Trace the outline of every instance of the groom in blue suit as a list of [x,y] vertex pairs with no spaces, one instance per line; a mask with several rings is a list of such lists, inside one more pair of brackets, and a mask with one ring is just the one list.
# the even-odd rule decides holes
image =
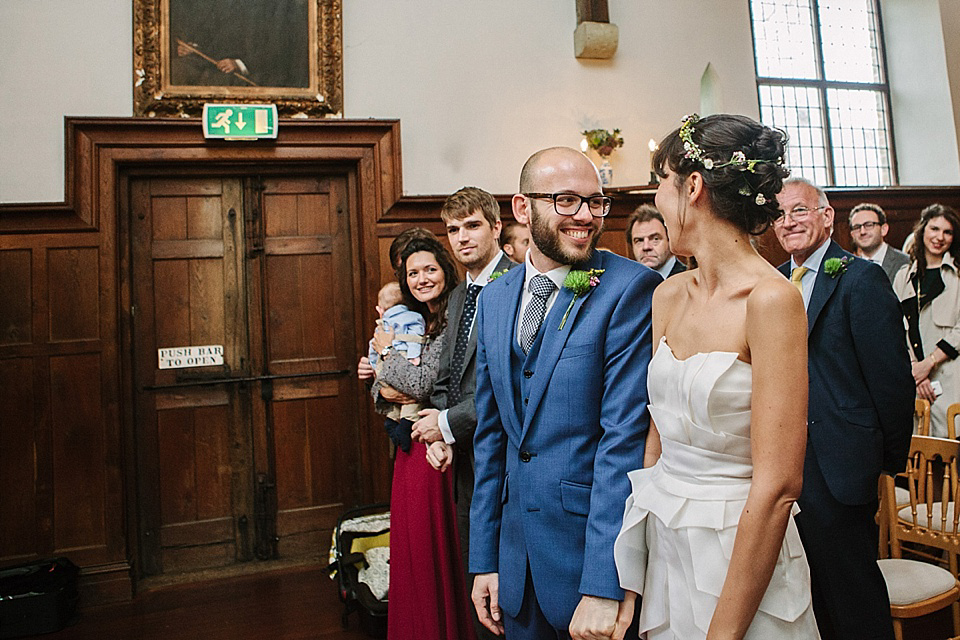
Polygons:
[[470,572],[477,575],[471,595],[482,623],[511,640],[607,636],[631,622],[618,613],[623,596],[614,562],[613,543],[619,531],[629,486],[626,472],[641,467],[648,423],[646,375],[651,353],[651,305],[653,290],[662,278],[644,266],[595,247],[611,200],[602,194],[597,171],[588,158],[576,150],[557,147],[536,152],[524,166],[512,207],[517,222],[530,226],[532,240],[524,264],[487,285],[479,304],[478,325],[475,457],[475,489],[471,511]]
[[823,640],[894,639],[886,584],[877,564],[878,530],[874,519],[878,504],[878,479],[881,473],[897,473],[904,469],[911,436],[915,390],[899,303],[881,266],[854,257],[830,239],[835,212],[821,189],[799,177],[786,181],[777,199],[784,214],[773,224],[777,237],[792,259],[779,268],[801,291],[807,309],[809,389],[808,432],[803,485],[796,521],[811,569],[814,611]]

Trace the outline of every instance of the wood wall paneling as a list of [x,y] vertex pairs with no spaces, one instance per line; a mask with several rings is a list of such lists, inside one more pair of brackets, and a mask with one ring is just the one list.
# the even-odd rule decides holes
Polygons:
[[5,487],[0,493],[0,536],[2,561],[11,562],[34,555],[39,537],[37,496],[36,488],[38,473],[36,453],[37,404],[33,358],[8,358],[0,362],[0,406],[5,407],[0,416],[0,486]]
[[[273,321],[271,331],[301,331],[297,349],[269,355],[277,371],[295,370],[295,362],[308,360],[319,366],[353,369],[372,332],[377,288],[393,274],[387,259],[389,244],[403,229],[421,224],[446,239],[438,214],[445,196],[402,197],[399,121],[282,121],[277,141],[267,144],[204,142],[197,120],[67,119],[64,203],[0,204],[0,396],[6,408],[0,419],[0,483],[25,489],[0,493],[0,565],[63,552],[83,566],[84,594],[98,602],[130,596],[139,552],[137,488],[132,481],[135,419],[130,405],[133,392],[129,248],[117,242],[129,234],[127,192],[131,177],[178,173],[183,177],[200,167],[210,175],[234,175],[238,169],[282,172],[293,166],[341,167],[349,178],[328,194],[265,191],[267,198],[294,199],[276,208],[284,216],[267,221],[269,260],[296,261],[297,282],[274,280],[269,266],[262,286],[281,297],[281,288],[320,279],[330,255],[345,251],[343,264],[355,277],[331,277],[314,287],[315,299],[303,295],[283,302],[300,311],[303,326],[291,329]],[[346,481],[363,501],[388,499],[391,465],[388,444],[365,389],[352,378],[274,384],[271,411],[282,413],[290,428],[278,437],[277,462],[299,455],[299,470],[283,481],[296,489],[283,495],[278,530],[291,547],[323,544],[316,523],[332,525],[337,512],[325,507],[344,499]],[[156,193],[155,208],[169,205],[170,215],[153,215],[158,282],[178,283],[163,292],[163,313],[156,314],[159,332],[175,346],[216,338],[240,311],[221,305],[216,317],[191,318],[191,301],[209,299],[221,274],[201,257],[243,261],[236,247],[219,241],[208,210],[220,201],[220,180],[197,180],[187,192]],[[176,454],[207,459],[199,476],[182,480],[193,499],[164,509],[191,508],[196,525],[233,539],[223,510],[225,478],[234,462],[220,440],[203,431],[209,425],[234,418],[224,415],[228,391],[212,390],[190,399],[192,434],[163,433],[164,464],[176,464]],[[888,211],[891,243],[899,246],[924,206],[936,201],[960,206],[960,187],[827,190],[838,215],[835,239],[849,247],[845,213],[860,201],[875,201]],[[623,254],[625,219],[639,203],[653,201],[653,189],[613,189],[616,201],[600,245]],[[357,318],[348,318],[356,333],[335,341],[324,328],[327,317],[348,312],[334,304],[317,305],[315,300],[328,295],[333,301],[355,295]],[[360,425],[355,441],[342,442],[332,398],[352,393],[352,416]],[[188,530],[164,529],[165,562],[188,565],[197,559],[178,557],[177,544]],[[159,415],[185,410],[182,394],[173,391],[156,396]],[[341,215],[355,215],[345,247],[329,243]],[[340,470],[338,452],[356,446],[362,454],[359,469]],[[775,242],[760,247],[773,263],[783,259]],[[499,195],[504,220],[509,222],[509,195]],[[340,199],[356,205],[347,212],[331,199],[335,189]],[[187,244],[191,243],[194,259],[178,260]],[[228,556],[235,552],[226,541],[218,553]],[[253,315],[248,321],[272,324]]]
[[[198,120],[67,119],[65,195],[63,203],[0,204],[0,395],[8,406],[0,420],[0,481],[19,490],[0,494],[0,566],[62,552],[80,563],[86,604],[130,597],[139,550],[137,492],[132,471],[136,422],[132,409],[130,253],[119,240],[129,233],[127,191],[130,176],[196,170],[229,175],[257,170],[284,172],[290,165],[337,167],[351,177],[345,189],[356,235],[342,246],[355,281],[335,284],[335,295],[355,295],[373,307],[379,273],[376,225],[401,195],[399,125],[396,121],[285,121],[275,143],[222,145],[203,141]],[[183,344],[215,335],[237,312],[228,306],[219,317],[191,317],[191,301],[208,299],[219,276],[201,259],[178,260],[187,242],[203,256],[243,259],[233,246],[215,246],[216,232],[205,213],[220,186],[199,182],[191,193],[167,193],[174,214],[154,216],[156,249],[167,272],[150,274],[159,280],[180,283],[165,293],[163,313],[187,320],[183,336],[173,330],[184,323],[171,321],[168,338]],[[222,419],[223,398],[192,404],[194,437],[186,454],[211,460],[194,480],[197,489],[190,504],[196,516],[213,528],[233,525],[217,514],[230,464],[224,462],[223,444],[202,430]],[[364,452],[363,469],[351,469],[345,476],[363,479],[357,495],[371,502],[388,496],[389,478],[381,430],[366,419],[369,402],[354,379],[335,383],[356,398],[351,403],[362,427],[350,444]],[[302,438],[331,438],[322,421],[330,412],[321,393],[327,381],[313,385],[276,385],[276,403],[299,403],[304,413]],[[338,345],[320,331],[303,336],[302,353],[331,355],[339,368],[363,350],[372,319]],[[302,278],[310,278],[321,258],[300,255],[336,250],[322,241],[302,246],[281,240],[272,249],[279,260],[288,256],[301,262]],[[336,224],[330,216],[311,217],[310,211],[339,208],[329,203],[320,207],[309,196],[302,199],[296,235],[324,236]],[[304,496],[325,500],[335,497],[309,495],[338,462],[326,447],[308,464],[321,480],[303,481]],[[157,396],[159,413],[177,411],[177,392]],[[313,307],[306,317],[311,324],[336,309]],[[305,530],[294,508],[282,527]],[[190,564],[171,547],[164,562]],[[185,530],[164,530],[165,541],[180,541]],[[316,518],[311,516],[310,532],[316,538]]]
[[33,338],[32,325],[32,258],[30,249],[11,249],[0,251],[0,299],[4,304],[0,305],[0,346],[8,345],[29,344]]

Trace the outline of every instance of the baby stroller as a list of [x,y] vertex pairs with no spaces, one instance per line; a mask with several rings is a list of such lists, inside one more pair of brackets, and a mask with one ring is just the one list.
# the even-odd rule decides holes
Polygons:
[[389,503],[380,503],[350,509],[342,514],[333,533],[328,571],[338,582],[339,596],[344,605],[341,621],[343,628],[348,628],[349,614],[359,610],[360,626],[364,633],[373,638],[386,638],[389,576]]

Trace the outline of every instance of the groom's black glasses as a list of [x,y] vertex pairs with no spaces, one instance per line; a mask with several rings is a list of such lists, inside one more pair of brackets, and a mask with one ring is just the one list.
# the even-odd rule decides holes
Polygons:
[[602,195],[582,196],[575,193],[541,193],[531,192],[522,194],[530,198],[552,200],[556,211],[559,215],[568,216],[576,215],[584,203],[587,203],[588,209],[593,217],[604,217],[609,213],[612,203],[612,197]]

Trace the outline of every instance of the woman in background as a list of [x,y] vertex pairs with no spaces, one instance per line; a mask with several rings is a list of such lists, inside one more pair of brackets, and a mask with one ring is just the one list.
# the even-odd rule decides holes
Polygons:
[[908,345],[913,366],[913,374],[917,387],[917,396],[931,402],[931,436],[948,437],[947,410],[951,404],[960,402],[960,362],[957,358],[960,350],[960,280],[958,276],[960,245],[956,235],[960,221],[957,213],[953,208],[939,204],[932,204],[923,210],[913,232],[915,241],[909,253],[911,258],[910,264],[901,268],[894,280],[894,289],[901,302],[906,321]]
[[[388,640],[473,640],[474,632],[461,565],[455,510],[452,493],[452,476],[433,469],[426,460],[426,445],[413,441],[407,450],[397,447],[391,494],[390,573],[388,619]],[[419,235],[410,239],[400,251],[399,283],[407,306],[423,315],[427,328],[419,366],[411,363],[404,355],[392,350],[394,334],[378,329],[372,340],[384,363],[371,389],[378,411],[385,413],[392,402],[427,402],[438,374],[440,355],[443,348],[447,298],[459,280],[451,255],[434,236]],[[358,369],[361,380],[375,375],[364,357]]]

